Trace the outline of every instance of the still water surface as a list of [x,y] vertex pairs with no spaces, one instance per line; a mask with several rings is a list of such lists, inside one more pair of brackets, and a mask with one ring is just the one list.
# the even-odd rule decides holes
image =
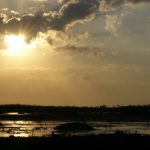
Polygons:
[[[11,136],[20,137],[43,136],[50,136],[53,134],[51,133],[59,134],[54,129],[56,126],[67,122],[65,121],[38,121],[40,122],[34,121],[1,121],[0,126],[0,137],[7,137]],[[95,128],[95,130],[91,131],[81,132],[83,131],[73,132],[68,132],[64,134],[75,135],[82,135],[97,134],[106,133],[104,134],[111,133],[115,133],[117,129],[118,130],[128,133],[135,133],[146,134],[150,135],[150,125],[146,122],[115,122],[111,123],[107,122],[96,122],[94,121],[90,122],[85,122]]]

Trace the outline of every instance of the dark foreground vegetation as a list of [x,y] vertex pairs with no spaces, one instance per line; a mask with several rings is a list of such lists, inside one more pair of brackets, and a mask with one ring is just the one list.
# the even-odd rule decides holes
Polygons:
[[[92,121],[92,120],[99,121],[145,121],[149,122],[150,120],[150,105],[140,106],[124,106],[108,107],[104,106],[96,107],[64,107],[44,106],[40,106],[20,105],[0,105],[0,120],[74,120],[81,121],[85,120]],[[8,112],[18,112],[18,114],[16,115],[7,115]]]
[[149,149],[150,147],[150,136],[134,135],[129,135],[118,133],[114,134],[106,135],[102,135],[78,136],[57,136],[41,138],[36,137],[26,138],[16,138],[12,137],[8,138],[0,138],[0,148],[9,149],[35,149],[60,149],[82,149],[80,148],[87,149],[98,149],[96,148],[104,149],[108,148],[122,149],[132,149],[130,148],[139,149]]

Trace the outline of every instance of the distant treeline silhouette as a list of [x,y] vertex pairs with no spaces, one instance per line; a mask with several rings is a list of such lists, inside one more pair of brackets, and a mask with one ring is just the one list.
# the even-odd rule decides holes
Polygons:
[[[100,121],[145,121],[149,122],[150,120],[150,105],[142,105],[136,106],[132,105],[128,106],[119,106],[109,107],[105,106],[93,107],[81,107],[61,106],[43,106],[23,105],[0,105],[0,118],[1,120],[6,119],[11,119],[36,120],[54,120],[52,119],[61,120],[77,120]],[[6,113],[10,112],[19,112],[17,113],[21,115],[15,115],[9,116],[4,113]],[[25,115],[24,116],[25,113],[29,113]]]

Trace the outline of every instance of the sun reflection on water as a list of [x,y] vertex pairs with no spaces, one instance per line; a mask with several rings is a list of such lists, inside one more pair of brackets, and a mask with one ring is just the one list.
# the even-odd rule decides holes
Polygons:
[[18,115],[18,112],[7,112],[9,113],[5,113],[5,115]]
[[[8,137],[12,136],[15,137],[31,137],[36,136],[40,137],[45,136],[49,136],[53,133],[57,134],[54,129],[56,126],[67,122],[55,121],[43,121],[39,122],[35,121],[25,121],[21,120],[19,121],[1,121],[0,124],[0,137]],[[111,126],[107,128],[108,122],[90,122],[88,123],[96,129],[96,130],[89,132],[80,132],[80,131],[75,133],[69,132],[69,134],[73,135],[75,134],[80,135],[85,134],[83,135],[92,134],[97,134],[106,133],[104,134],[111,133],[115,133],[116,130],[120,130],[120,131],[133,133],[148,134],[150,135],[150,127],[147,127],[147,126],[146,122],[138,122],[132,123],[134,122],[124,123],[111,123]]]
[[17,134],[17,133],[12,136],[17,137],[28,137],[31,136],[27,133],[21,133]]

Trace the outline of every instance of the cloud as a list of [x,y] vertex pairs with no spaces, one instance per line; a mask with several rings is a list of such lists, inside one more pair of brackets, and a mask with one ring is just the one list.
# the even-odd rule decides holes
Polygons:
[[149,0],[125,0],[125,2],[131,2],[135,3],[146,2],[150,2]]
[[115,10],[119,7],[123,5],[124,4],[133,4],[133,5],[141,3],[149,3],[150,1],[148,0],[100,0],[100,12],[103,12],[101,13],[106,12],[107,12]]
[[117,16],[107,16],[106,21],[106,23],[105,30],[115,35],[117,35],[118,29],[118,28],[121,24],[121,21],[119,17]]
[[63,31],[73,26],[78,23],[84,23],[93,20],[100,9],[100,12],[105,11],[103,12],[110,11],[114,8],[116,8],[122,4],[125,3],[132,3],[149,2],[149,0],[60,0],[62,1],[58,1],[58,7],[50,11],[46,12],[47,11],[42,11],[38,13],[34,14],[33,13],[29,14],[18,14],[20,13],[15,11],[11,11],[11,13],[6,16],[5,12],[1,13],[0,18],[0,34],[17,34],[21,32],[25,33],[28,36],[27,41],[29,41],[34,38],[36,38],[39,32],[45,32],[45,34],[48,30]]
[[36,37],[38,33],[38,32],[42,32],[46,31],[45,24],[46,20],[45,19],[41,14],[32,15],[28,14],[30,15],[21,16],[23,17],[19,19],[17,18],[12,18],[5,23],[3,24],[3,28],[6,34],[8,33],[10,33],[8,34],[13,33],[17,34],[21,32],[21,33],[25,33],[26,34],[28,38],[27,40],[31,40],[31,39]]
[[118,57],[119,54],[117,50],[109,49],[103,48],[105,47],[95,46],[96,47],[92,46],[87,46],[89,45],[83,46],[69,45],[65,45],[67,46],[57,47],[54,49],[57,53],[58,52],[62,54],[65,53],[65,55],[69,55],[67,56],[73,59],[75,58],[85,60],[86,58],[89,62],[89,60],[95,60],[92,62],[96,61],[96,63],[98,64],[101,62],[97,62],[97,61],[101,60],[102,63],[103,59],[105,62],[105,60],[114,59],[117,57]]
[[28,40],[32,40],[31,39],[36,37],[39,32],[46,32],[49,30],[56,30],[63,31],[67,28],[72,26],[77,23],[83,23],[89,21],[94,18],[94,13],[98,10],[99,6],[99,0],[84,0],[80,1],[76,0],[71,0],[69,1],[65,1],[61,2],[61,7],[56,11],[50,11],[47,13],[43,12],[35,14],[31,14],[23,15],[17,13],[17,17],[16,18],[16,13],[11,13],[11,16],[7,16],[7,21],[5,16],[5,19],[4,17],[5,13],[1,13],[0,22],[0,27],[1,25],[0,32],[3,34],[8,34],[12,33],[16,34],[20,32],[24,32],[28,36]]
[[92,17],[98,9],[99,7],[99,1],[97,0],[83,0],[78,1],[73,0],[71,1],[67,2],[62,6],[57,14],[51,19],[50,24],[50,28],[57,30],[62,30],[69,26],[71,26],[75,24],[76,23],[80,22],[82,23],[90,20],[94,17]]

